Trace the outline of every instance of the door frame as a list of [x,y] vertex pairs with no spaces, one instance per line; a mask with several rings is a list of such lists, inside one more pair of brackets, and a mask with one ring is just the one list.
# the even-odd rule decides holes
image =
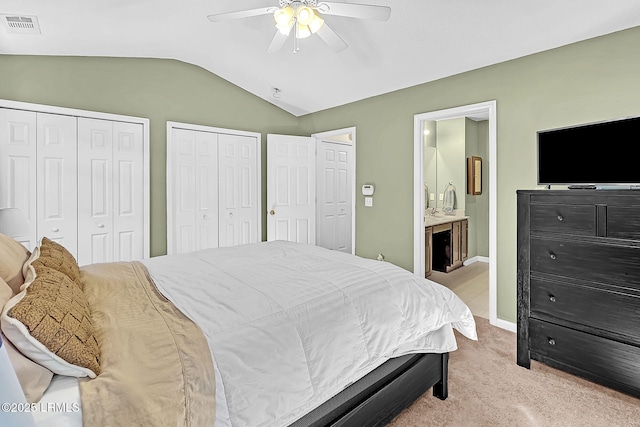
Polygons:
[[[261,192],[262,186],[262,157],[261,148],[262,146],[261,133],[208,126],[181,122],[167,121],[166,128],[166,180],[165,184],[166,204],[166,211],[167,219],[166,223],[167,243],[167,254],[171,254],[172,243],[173,235],[173,215],[171,207],[173,203],[173,193],[169,191],[172,184],[171,152],[173,147],[172,132],[173,129],[179,129],[224,134],[246,136],[257,138],[256,153],[256,170],[257,186],[258,192]],[[262,241],[262,197],[258,193],[257,202],[257,207],[259,214],[257,224],[257,233],[258,241]]]
[[[351,253],[355,255],[356,251],[356,186],[356,151],[356,126],[351,127],[315,133],[310,135],[316,138],[316,155],[317,153],[317,147],[319,140],[346,134],[351,134],[351,144],[353,152],[352,155],[352,175],[351,177],[353,186],[351,196],[351,207],[352,211],[351,228],[352,233],[351,238]],[[319,172],[316,169],[316,183]],[[316,226],[316,233],[317,231],[317,224]]]
[[496,100],[484,102],[435,111],[414,115],[414,255],[414,273],[422,277],[425,273],[424,260],[425,255],[424,214],[424,154],[422,121],[433,121],[463,117],[471,117],[479,115],[488,116],[489,140],[488,161],[489,171],[489,301],[490,323],[501,328],[515,331],[512,323],[497,319],[497,178],[497,109]]
[[150,119],[147,118],[86,110],[48,105],[1,99],[0,100],[0,107],[5,108],[35,112],[55,114],[106,120],[133,123],[142,125],[143,135],[143,167],[144,181],[143,186],[144,208],[143,233],[144,231],[143,244],[144,259],[150,257],[150,241],[151,231],[150,208],[150,157],[149,153],[150,139]]

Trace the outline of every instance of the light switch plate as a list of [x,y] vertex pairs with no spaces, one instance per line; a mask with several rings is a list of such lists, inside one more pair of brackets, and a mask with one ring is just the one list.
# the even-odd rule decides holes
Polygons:
[[365,207],[372,207],[373,205],[373,198],[371,197],[365,197]]

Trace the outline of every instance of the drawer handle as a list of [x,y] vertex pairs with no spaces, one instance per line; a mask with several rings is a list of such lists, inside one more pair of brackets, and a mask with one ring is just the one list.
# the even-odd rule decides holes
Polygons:
[[556,343],[556,342],[553,338],[549,338],[548,341],[549,345],[550,345],[554,346]]
[[549,255],[552,260],[554,260],[558,257],[553,253],[549,253],[551,254]]
[[562,215],[557,215],[557,220],[561,222],[565,219],[564,218]]
[[556,297],[554,295],[550,295],[549,297],[549,301],[553,303],[557,302],[556,301]]

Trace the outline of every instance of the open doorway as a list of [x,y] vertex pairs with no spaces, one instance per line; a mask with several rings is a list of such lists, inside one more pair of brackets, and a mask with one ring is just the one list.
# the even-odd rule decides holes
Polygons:
[[[429,196],[425,190],[424,155],[424,134],[425,122],[462,118],[488,121],[488,155],[484,160],[488,166],[489,218],[488,238],[489,242],[489,318],[491,324],[509,329],[509,325],[498,324],[497,315],[497,270],[496,250],[497,234],[496,209],[497,179],[496,156],[497,150],[496,101],[486,102],[419,114],[414,116],[414,256],[414,273],[423,277],[425,276],[425,199]],[[460,193],[464,194],[464,185],[461,185]]]

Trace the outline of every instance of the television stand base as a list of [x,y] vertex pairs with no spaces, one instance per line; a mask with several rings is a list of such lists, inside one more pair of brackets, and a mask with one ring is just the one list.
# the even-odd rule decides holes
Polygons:
[[569,185],[568,188],[571,189],[595,189],[598,188],[594,185]]

